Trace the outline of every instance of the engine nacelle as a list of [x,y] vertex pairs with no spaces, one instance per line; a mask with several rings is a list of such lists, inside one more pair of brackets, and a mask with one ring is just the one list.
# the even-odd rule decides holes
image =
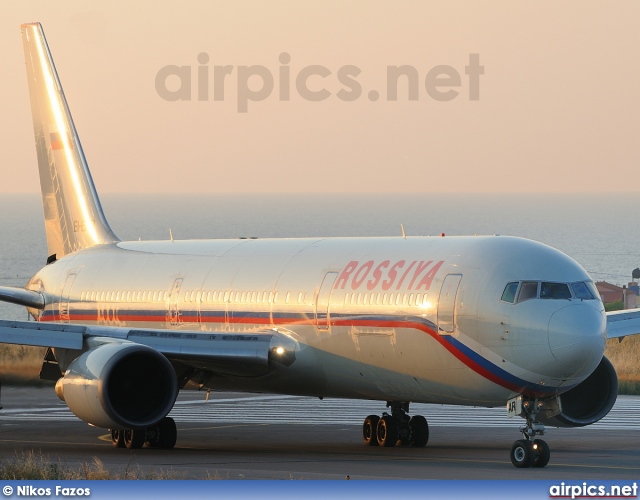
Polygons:
[[71,363],[63,378],[59,379],[56,385],[56,392],[74,414],[86,422],[99,427],[115,429],[142,428],[156,424],[169,413],[173,406],[178,392],[177,378],[174,369],[165,356],[150,347],[135,343],[124,342],[100,345],[82,354]]
[[608,414],[617,399],[618,389],[618,379],[614,367],[604,355],[601,361],[593,373],[581,383],[560,396],[562,409],[560,414],[550,418],[539,418],[540,422],[546,425],[558,427],[579,427],[589,425],[598,421]]

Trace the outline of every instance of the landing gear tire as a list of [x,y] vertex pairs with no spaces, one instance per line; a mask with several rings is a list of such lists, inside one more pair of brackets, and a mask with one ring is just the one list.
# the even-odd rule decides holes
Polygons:
[[175,422],[171,417],[166,417],[157,425],[157,446],[162,449],[171,449],[175,446],[177,438],[177,430]]
[[115,430],[111,430],[111,438],[113,446],[117,448],[123,448],[125,447],[124,436],[124,431],[122,430],[117,430],[113,429]]
[[395,446],[399,438],[399,425],[397,420],[392,415],[384,415],[379,420],[377,427],[377,440],[379,445],[383,447],[391,447]]
[[144,445],[146,436],[145,429],[129,429],[124,431],[124,441],[126,448],[131,449],[140,449]]
[[545,467],[548,463],[550,459],[550,449],[547,443],[543,440],[538,439],[533,442],[533,460],[531,466],[539,468]]
[[363,425],[363,437],[364,441],[367,446],[378,446],[377,432],[377,428],[380,418],[376,415],[370,415],[365,418]]
[[526,468],[532,465],[533,458],[533,454],[532,445],[530,441],[524,440],[518,440],[513,443],[510,454],[511,461],[514,466],[518,468]]
[[510,458],[513,465],[518,468],[532,467],[541,468],[546,466],[550,459],[550,449],[546,442],[536,437],[545,435],[545,427],[538,419],[539,415],[549,411],[558,413],[560,406],[559,400],[553,398],[541,399],[521,395],[508,401],[507,407],[510,415],[516,414],[526,420],[526,425],[519,429],[525,439],[515,441],[512,446]]
[[429,429],[427,421],[422,415],[414,415],[409,421],[410,436],[409,443],[411,447],[425,447],[429,438]]

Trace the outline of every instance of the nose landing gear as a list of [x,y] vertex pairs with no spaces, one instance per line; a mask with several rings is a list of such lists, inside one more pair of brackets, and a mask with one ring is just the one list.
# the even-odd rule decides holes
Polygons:
[[387,402],[387,407],[391,408],[391,414],[384,412],[382,417],[375,415],[370,415],[365,418],[363,426],[363,438],[366,445],[371,446],[377,446],[390,447],[395,446],[398,442],[403,445],[409,445],[413,447],[422,447],[426,446],[429,436],[429,430],[427,420],[421,415],[408,416],[409,408],[409,402],[397,402]]
[[518,468],[535,467],[544,467],[548,464],[550,457],[550,450],[548,445],[543,439],[528,440],[524,439],[515,441],[511,449],[511,461],[514,466]]
[[[526,419],[526,425],[519,430],[523,435],[524,439],[518,440],[513,443],[510,454],[511,461],[514,466],[518,468],[536,467],[540,468],[546,466],[550,459],[550,449],[547,443],[543,440],[536,437],[544,435],[545,429],[543,424],[537,421],[538,413],[543,410],[545,403],[537,399],[531,400],[524,400],[521,396],[515,401],[508,402],[509,416],[517,414]],[[515,409],[517,404],[518,411]]]

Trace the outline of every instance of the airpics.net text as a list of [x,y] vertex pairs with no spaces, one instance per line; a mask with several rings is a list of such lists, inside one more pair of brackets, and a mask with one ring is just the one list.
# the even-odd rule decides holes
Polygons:
[[[323,65],[308,65],[300,68],[292,63],[291,55],[285,51],[278,56],[279,66],[275,72],[263,65],[211,65],[209,53],[201,52],[197,57],[198,65],[166,65],[159,69],[155,77],[155,88],[159,97],[167,101],[209,101],[211,93],[214,101],[224,101],[228,94],[235,95],[239,114],[248,112],[250,102],[265,101],[273,95],[280,101],[291,101],[293,91],[302,101],[321,102],[333,97],[345,102],[352,102],[363,98],[362,69],[355,65],[342,65],[335,72]],[[452,101],[464,92],[470,101],[478,101],[480,97],[480,78],[484,73],[484,66],[480,65],[479,53],[471,53],[463,70],[459,70],[452,66],[442,64],[426,68],[426,75],[421,78],[419,69],[412,65],[386,65],[385,93],[373,89],[366,91],[366,98],[373,103],[383,97],[388,101],[419,101],[424,90],[429,99],[442,102]],[[235,93],[230,89],[230,85],[235,85]]]

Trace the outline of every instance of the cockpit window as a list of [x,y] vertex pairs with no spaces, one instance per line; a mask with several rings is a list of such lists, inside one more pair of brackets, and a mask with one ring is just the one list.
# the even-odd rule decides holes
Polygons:
[[507,283],[502,295],[501,300],[512,303],[516,302],[515,301],[516,293],[519,283],[517,282]]
[[540,299],[571,299],[571,293],[567,284],[563,283],[556,283],[542,282],[541,286]]
[[541,299],[572,300],[570,299],[590,300],[599,299],[600,296],[593,282],[589,281],[584,282],[566,283],[525,281],[521,282],[511,282],[506,285],[500,300],[511,303],[519,303],[531,299],[539,298]]
[[577,299],[582,299],[587,300],[594,299],[595,297],[590,289],[586,283],[582,282],[574,283],[570,284],[574,297]]
[[519,292],[517,301],[520,302],[531,299],[537,297],[538,286],[538,282],[527,282],[523,282]]
[[601,298],[600,294],[595,285],[592,281],[587,281],[585,283],[591,292],[594,298],[598,299],[602,299]]

